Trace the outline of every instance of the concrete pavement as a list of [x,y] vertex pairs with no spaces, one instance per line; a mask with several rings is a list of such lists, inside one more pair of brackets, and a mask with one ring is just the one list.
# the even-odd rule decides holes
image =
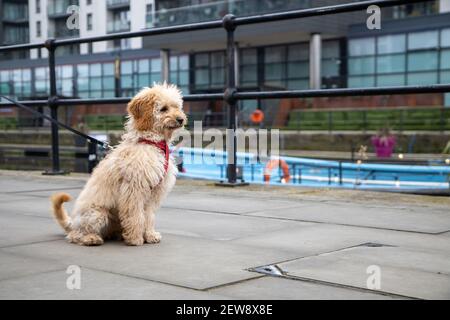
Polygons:
[[[166,201],[157,216],[157,228],[164,237],[160,244],[129,248],[119,241],[110,241],[99,247],[83,247],[67,243],[60,228],[51,218],[48,197],[56,191],[65,191],[74,196],[79,193],[86,180],[87,175],[74,175],[67,177],[45,177],[36,172],[0,171],[0,299],[450,299],[450,198],[353,191],[253,186],[236,189],[215,187],[212,183],[195,180],[179,180],[175,189]],[[65,272],[70,265],[80,266],[81,289],[67,289],[66,282],[71,275]],[[69,211],[73,203],[67,203]]]

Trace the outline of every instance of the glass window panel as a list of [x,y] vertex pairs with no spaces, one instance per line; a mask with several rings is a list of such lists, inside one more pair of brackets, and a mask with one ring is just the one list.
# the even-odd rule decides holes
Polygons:
[[143,87],[147,87],[151,86],[150,79],[150,74],[140,74],[138,77],[138,85],[141,89]]
[[335,76],[339,76],[340,60],[334,59],[330,59],[326,60],[322,60],[322,75],[326,77]]
[[441,53],[441,69],[450,69],[450,50],[443,50]]
[[413,50],[418,49],[433,48],[438,46],[438,32],[437,30],[435,31],[430,31],[422,32],[410,33],[408,36],[408,49]]
[[[81,64],[77,66],[78,77],[88,77],[89,75],[88,69],[88,65],[86,64]],[[37,69],[36,70],[37,72]]]
[[225,56],[223,52],[220,52],[216,53],[212,53],[211,56],[211,66],[212,68],[219,67],[224,67],[225,63]]
[[171,56],[169,62],[169,66],[170,70],[174,70],[174,71],[178,70],[178,57],[176,56]]
[[61,81],[62,90],[63,94],[72,96],[72,91],[73,87],[72,80],[70,79],[66,79]]
[[93,98],[101,98],[102,96],[102,91],[91,91],[90,93],[90,97]]
[[357,88],[370,87],[374,87],[375,83],[375,78],[372,76],[364,76],[362,77],[349,77],[348,82],[348,87],[351,88]]
[[102,82],[100,77],[95,77],[97,78],[90,78],[90,90],[101,90],[102,88]]
[[430,51],[428,52],[410,53],[408,56],[408,71],[416,71],[429,70],[433,70],[437,69],[438,65],[438,53],[434,51]]
[[138,61],[138,73],[148,73],[150,71],[149,68],[149,60],[147,59],[142,59]]
[[113,77],[103,77],[102,81],[103,83],[103,90],[113,90],[115,87],[115,78]]
[[159,73],[151,73],[150,82],[151,86],[154,82],[160,82],[161,80],[161,74]]
[[307,62],[291,62],[289,63],[288,64],[288,77],[291,78],[297,78],[308,77],[309,75],[309,63]]
[[242,66],[241,69],[241,81],[248,82],[252,82],[257,80],[257,66],[255,65],[251,65],[249,66]]
[[188,70],[189,68],[189,56],[187,55],[183,55],[178,57],[179,59],[179,66],[178,66],[180,70]]
[[[9,71],[0,71],[0,81],[5,82],[9,81]],[[42,69],[41,67],[40,69]]]
[[279,89],[281,90],[286,89],[285,82],[280,80],[281,81],[277,81],[271,80],[273,81],[265,81],[264,85],[272,89]]
[[405,55],[388,55],[386,56],[378,56],[377,61],[377,72],[380,73],[391,73],[404,72],[405,70]]
[[102,72],[101,68],[101,64],[100,63],[90,64],[90,76],[101,76]]
[[441,47],[450,47],[450,28],[448,29],[443,29],[441,32]]
[[377,85],[378,87],[387,86],[401,86],[405,85],[405,75],[403,74],[397,74],[393,75],[379,75],[377,78]]
[[[288,46],[288,60],[291,61],[308,60],[309,58],[309,46],[305,44],[299,44],[297,45],[292,45]],[[274,61],[274,62],[281,61],[283,60],[276,60],[278,61]],[[283,52],[280,53],[283,54]]]
[[89,98],[89,92],[87,91],[79,91],[78,94],[79,97],[82,98]]
[[31,70],[29,69],[23,69],[22,72],[22,80],[25,81],[30,81],[31,79]]
[[35,87],[36,91],[41,92],[46,92],[47,89],[46,82],[41,80],[37,80],[36,82],[35,80]]
[[115,72],[115,70],[114,63],[104,63],[103,66],[103,75],[113,76]]
[[265,63],[285,62],[285,51],[286,53],[285,47],[266,47],[264,53],[265,51]]
[[269,65],[265,65],[265,79],[270,80],[276,79],[280,79],[285,78],[284,69],[284,64],[267,64]]
[[250,65],[257,64],[257,50],[255,49],[243,49],[241,52],[241,63],[246,65]]
[[84,91],[89,90],[89,82],[88,78],[78,78],[77,81],[77,86],[79,91]]
[[443,84],[450,84],[450,71],[443,71],[442,73],[441,71],[440,79],[440,83]]
[[375,54],[375,38],[361,38],[359,39],[353,39],[349,40],[349,55],[352,56],[356,56],[371,55]]
[[390,35],[378,37],[377,47],[378,49],[378,54],[399,53],[405,52],[406,50],[406,36],[403,34],[399,35]]
[[65,78],[72,78],[73,76],[73,67],[70,65],[65,65],[67,66],[62,66],[61,73],[62,71],[62,77]]
[[195,71],[195,82],[198,86],[199,85],[209,84],[209,74],[208,70],[201,69]]
[[307,80],[289,80],[288,83],[288,89],[291,90],[300,90],[309,89],[309,81]]
[[132,61],[122,61],[121,64],[121,74],[132,74],[133,72],[133,65]]
[[223,85],[225,81],[225,73],[223,68],[218,68],[220,69],[214,69],[212,73],[211,74],[211,78],[212,84],[217,85]]
[[179,76],[178,83],[180,85],[188,85],[189,83],[189,72],[187,71],[179,71],[179,73],[178,78]]
[[209,66],[209,56],[207,53],[204,53],[200,54],[196,54],[195,57],[195,65],[196,67]]
[[169,82],[171,83],[175,83],[175,85],[178,81],[178,75],[177,71],[174,71],[170,72],[169,78]]
[[407,84],[410,85],[427,85],[434,84],[438,83],[438,77],[437,72],[429,72],[423,73],[409,73],[407,77]]
[[23,85],[23,92],[24,96],[30,96],[31,92],[31,82],[24,82]]
[[6,83],[0,83],[0,93],[5,94],[9,94],[9,85]]
[[323,42],[322,51],[322,58],[339,58],[340,56],[340,48],[339,41],[325,41]]
[[107,90],[108,91],[103,91],[103,97],[108,98],[109,98],[115,97],[115,91]]
[[20,69],[17,69],[13,70],[13,81],[16,82],[20,82],[21,80],[21,71]]
[[367,57],[363,58],[353,58],[349,59],[349,74],[351,75],[366,74],[373,74],[375,71],[375,58],[373,57]]
[[156,59],[151,59],[151,71],[152,73],[156,72],[160,72],[161,70],[161,59],[159,58],[154,58]]

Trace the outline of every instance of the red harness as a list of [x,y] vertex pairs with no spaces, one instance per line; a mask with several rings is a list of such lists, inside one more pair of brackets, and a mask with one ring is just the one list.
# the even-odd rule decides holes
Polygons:
[[162,151],[165,157],[165,162],[164,166],[165,172],[166,174],[168,170],[169,158],[169,148],[167,142],[164,140],[157,142],[143,138],[141,138],[137,141],[140,143],[156,146],[160,151]]

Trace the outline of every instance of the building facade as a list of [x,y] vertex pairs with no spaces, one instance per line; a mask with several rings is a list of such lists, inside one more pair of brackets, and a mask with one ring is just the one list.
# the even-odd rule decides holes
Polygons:
[[[368,30],[366,26],[367,12],[361,12],[260,24],[240,27],[236,33],[236,56],[239,66],[237,82],[241,90],[272,90],[365,87],[450,83],[450,0],[438,0],[384,9],[381,16],[382,30]],[[178,84],[185,93],[222,92],[225,84],[225,35],[223,29],[109,41],[58,48],[57,71],[58,91],[62,96],[88,98],[133,96],[140,88],[164,80]],[[76,0],[32,0],[24,1],[0,0],[2,11],[0,27],[0,43],[4,45],[29,42],[42,42],[49,38],[83,37],[220,19],[227,13],[244,16],[343,3],[335,0],[299,0],[295,1],[265,0]],[[47,49],[40,49],[14,56],[4,56],[0,62],[0,93],[21,99],[34,99],[48,95]],[[276,114],[279,105],[269,101],[246,101],[241,108],[251,110],[257,107],[267,108],[268,113]],[[221,105],[192,104],[192,109],[201,112],[221,110]],[[443,98],[433,100],[435,104],[446,104]]]

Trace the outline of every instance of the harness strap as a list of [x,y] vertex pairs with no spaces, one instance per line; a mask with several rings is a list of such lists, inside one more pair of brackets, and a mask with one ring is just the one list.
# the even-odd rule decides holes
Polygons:
[[164,140],[158,141],[160,142],[155,142],[155,141],[143,138],[141,138],[137,141],[140,143],[151,145],[152,145],[158,148],[164,154],[165,160],[164,166],[165,172],[166,174],[168,170],[169,158],[169,147],[166,141]]

